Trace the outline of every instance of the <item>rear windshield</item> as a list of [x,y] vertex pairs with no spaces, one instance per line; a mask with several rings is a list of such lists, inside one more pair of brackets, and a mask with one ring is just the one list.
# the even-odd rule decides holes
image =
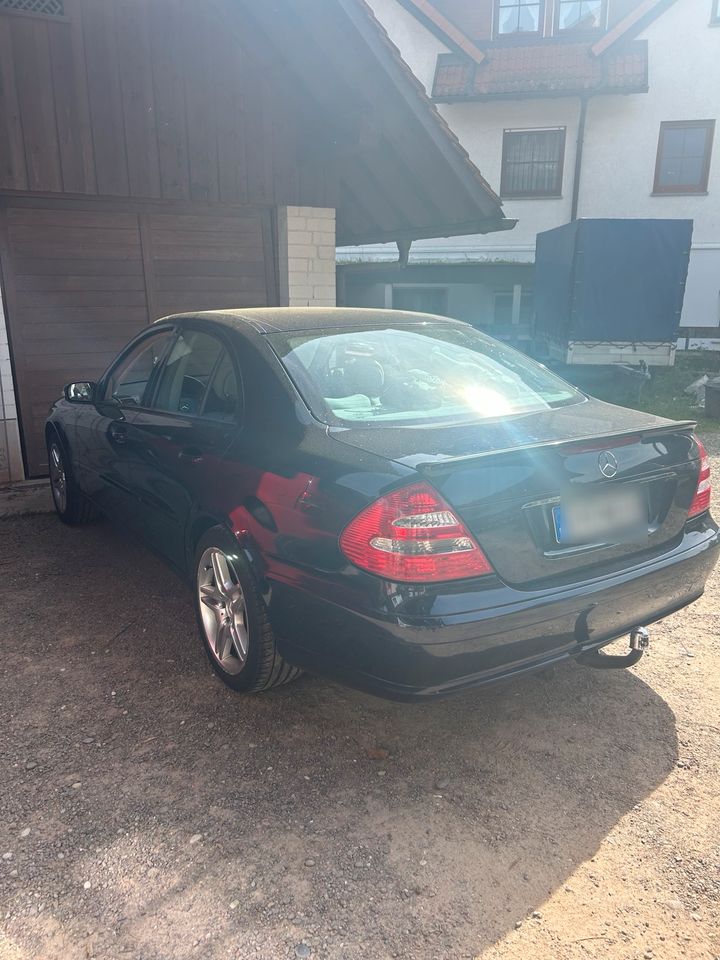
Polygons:
[[406,327],[331,329],[290,334],[269,334],[269,341],[316,418],[331,425],[355,424],[458,423],[544,410],[583,401],[584,395],[534,361],[469,327],[455,327],[448,324],[419,324]]

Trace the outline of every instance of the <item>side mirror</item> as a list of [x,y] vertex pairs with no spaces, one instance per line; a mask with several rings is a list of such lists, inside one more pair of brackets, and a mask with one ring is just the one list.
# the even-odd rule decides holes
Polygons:
[[96,385],[93,381],[79,381],[67,384],[64,388],[64,397],[70,402],[78,403],[79,402],[93,402]]

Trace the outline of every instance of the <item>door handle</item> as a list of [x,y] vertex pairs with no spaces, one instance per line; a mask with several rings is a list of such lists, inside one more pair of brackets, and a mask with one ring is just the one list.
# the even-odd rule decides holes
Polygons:
[[178,459],[183,462],[193,465],[201,463],[204,459],[202,450],[196,447],[188,447],[181,450],[178,455]]
[[115,444],[121,445],[126,443],[128,438],[127,427],[125,424],[114,422],[109,425],[108,432],[110,441]]

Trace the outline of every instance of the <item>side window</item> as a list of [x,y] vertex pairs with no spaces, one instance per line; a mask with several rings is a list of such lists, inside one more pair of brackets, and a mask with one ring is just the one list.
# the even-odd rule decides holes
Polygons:
[[240,389],[234,366],[228,353],[223,350],[222,354],[211,380],[202,411],[202,417],[225,422],[232,422],[238,412],[240,399]]
[[124,406],[137,406],[141,404],[151,377],[172,335],[170,330],[145,339],[111,371],[104,394],[105,399],[116,399]]
[[[222,344],[217,338],[200,331],[188,330],[178,336],[165,363],[152,406],[159,410],[193,416],[200,416],[204,412],[214,419],[232,419],[235,411],[235,403],[229,403],[228,397],[237,399],[237,387],[229,381],[234,378],[234,372],[229,358]],[[222,375],[221,366],[226,370]]]

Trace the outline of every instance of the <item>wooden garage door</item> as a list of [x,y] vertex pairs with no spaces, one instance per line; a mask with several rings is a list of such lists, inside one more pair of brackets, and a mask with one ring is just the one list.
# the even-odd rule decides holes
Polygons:
[[156,317],[192,310],[271,305],[277,302],[275,291],[275,271],[269,219],[263,215],[236,217],[216,217],[160,214],[142,216],[143,243],[148,264],[150,311]]
[[16,206],[0,206],[0,253],[27,471],[30,476],[45,475],[44,422],[50,406],[70,379],[96,379],[125,342],[151,320],[180,311],[276,304],[274,255],[268,210],[221,217],[125,212],[84,208]]

